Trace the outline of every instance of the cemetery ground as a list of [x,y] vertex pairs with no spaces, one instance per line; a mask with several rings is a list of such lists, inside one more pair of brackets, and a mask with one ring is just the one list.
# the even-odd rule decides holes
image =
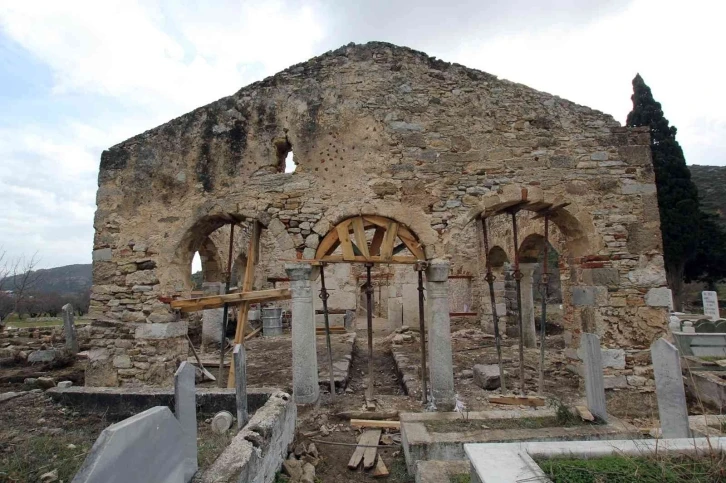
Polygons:
[[[117,421],[105,413],[80,411],[53,402],[40,389],[25,385],[25,378],[51,377],[55,381],[72,380],[75,386],[82,385],[86,360],[79,359],[63,367],[20,364],[0,368],[0,393],[17,392],[23,395],[0,402],[0,481],[36,481],[44,474],[58,470],[58,481],[69,481],[102,430]],[[365,411],[365,393],[368,381],[368,351],[364,319],[359,319],[355,344],[344,343],[350,335],[333,335],[334,360],[342,360],[349,352],[352,356],[345,389],[340,388],[333,404],[330,399],[328,377],[320,375],[321,400],[319,405],[299,408],[294,447],[314,445],[317,451],[316,481],[371,481],[371,475],[360,470],[352,471],[346,467],[361,431],[350,426],[350,413]],[[411,329],[389,330],[384,319],[375,319],[373,353],[375,412],[385,413],[426,411],[418,396],[408,395],[404,379],[418,380],[419,374],[399,367],[394,359],[393,353],[405,354],[415,365],[420,349],[418,333]],[[498,394],[499,390],[487,391],[477,386],[471,372],[476,364],[496,364],[496,352],[493,339],[475,325],[459,322],[452,323],[452,344],[456,392],[468,411],[503,409],[517,410],[525,407],[491,404],[486,396]],[[292,382],[291,340],[288,334],[281,337],[251,339],[247,342],[248,386],[269,386],[289,390]],[[584,395],[583,382],[564,354],[564,342],[561,335],[549,335],[546,340],[545,397],[570,406],[583,403]],[[607,390],[607,409],[610,414],[636,426],[645,436],[658,426],[658,410],[654,387],[644,383],[639,387],[628,386]],[[208,415],[198,414],[199,476],[227,446],[236,432],[235,428],[222,435],[212,433]],[[379,454],[390,471],[389,482],[413,482],[413,477],[407,474],[398,430],[383,430],[389,437],[383,438]],[[503,345],[503,355],[508,391],[519,391],[517,338],[505,338]],[[526,386],[528,394],[536,394],[539,350],[525,349]],[[625,356],[642,368],[638,373],[646,380],[653,377],[648,350],[631,350]],[[63,341],[31,337],[12,341],[28,349],[62,346]],[[328,364],[324,337],[317,337],[318,366],[323,375]],[[718,413],[694,400],[689,399],[689,414]],[[205,353],[202,360],[218,360],[218,353]],[[217,367],[208,367],[216,377]]]

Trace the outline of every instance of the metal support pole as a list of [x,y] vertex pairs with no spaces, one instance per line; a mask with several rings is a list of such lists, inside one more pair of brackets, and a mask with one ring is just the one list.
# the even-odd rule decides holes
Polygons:
[[371,277],[371,269],[373,265],[372,263],[366,263],[365,265],[367,278],[366,283],[367,319],[368,345],[368,355],[369,359],[368,364],[368,385],[366,393],[366,400],[368,402],[373,400],[373,355],[372,312],[372,298],[374,290],[372,286]]
[[[223,307],[223,317],[222,330],[220,340],[220,361],[218,373],[218,387],[225,387],[223,379],[224,361],[226,341],[226,335],[228,320],[228,312],[229,308],[226,302]],[[231,284],[231,273],[233,254],[234,228],[234,222],[230,226],[229,252],[228,257],[227,274],[224,294],[228,294]]]
[[321,264],[320,269],[321,283],[321,287],[319,296],[322,301],[327,348],[329,363],[330,383],[331,403],[335,402],[335,384],[333,368],[332,348],[330,335],[329,318],[328,307],[327,303],[329,296],[325,285],[324,268],[324,264]]
[[512,210],[511,213],[513,232],[514,254],[514,276],[516,284],[516,289],[518,308],[519,348],[519,361],[520,383],[520,392],[523,396],[525,392],[524,355],[523,338],[523,320],[522,307],[521,284],[522,275],[519,269],[519,254],[518,239],[517,220],[516,216],[518,210]]
[[548,236],[549,214],[545,214],[544,219],[544,236],[543,259],[543,263],[541,279],[541,296],[542,300],[541,311],[540,336],[540,349],[539,380],[538,393],[541,397],[544,392],[544,376],[545,354],[545,342],[548,287],[549,278],[548,269],[548,251],[549,245]]
[[491,266],[491,262],[489,254],[489,246],[487,224],[487,219],[482,217],[483,235],[486,265],[486,274],[485,278],[489,287],[490,301],[492,309],[492,314],[495,337],[495,345],[497,352],[499,370],[500,374],[501,388],[502,394],[506,393],[505,373],[503,366],[501,344],[501,339],[499,327],[499,322],[495,299],[494,282],[495,278],[492,272]]
[[426,262],[417,262],[415,268],[418,273],[419,311],[420,340],[421,356],[421,365],[422,403],[427,404],[427,366],[426,343],[426,333],[424,307],[424,296],[423,273],[426,267]]

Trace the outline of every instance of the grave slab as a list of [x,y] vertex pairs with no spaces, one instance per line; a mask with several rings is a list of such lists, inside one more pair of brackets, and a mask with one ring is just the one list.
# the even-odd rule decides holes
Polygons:
[[185,436],[181,426],[168,407],[155,407],[105,428],[94,444],[80,469],[72,481],[76,483],[125,483],[136,481],[150,483],[185,483],[186,461],[183,444]]
[[687,406],[680,362],[679,351],[669,342],[662,338],[651,344],[651,351],[661,427],[663,436],[667,438],[686,438],[690,437]]

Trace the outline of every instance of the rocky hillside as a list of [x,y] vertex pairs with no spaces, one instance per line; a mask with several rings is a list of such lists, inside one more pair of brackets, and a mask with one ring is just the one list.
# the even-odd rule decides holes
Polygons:
[[[76,264],[71,265],[39,270],[37,272],[40,277],[38,283],[33,289],[34,292],[41,293],[75,294],[84,292],[90,289],[92,282],[92,264]],[[8,280],[3,281],[3,286],[12,291],[13,281],[10,276]]]
[[690,165],[691,178],[697,186],[702,209],[707,212],[718,215],[722,225],[726,228],[726,166],[716,166]]

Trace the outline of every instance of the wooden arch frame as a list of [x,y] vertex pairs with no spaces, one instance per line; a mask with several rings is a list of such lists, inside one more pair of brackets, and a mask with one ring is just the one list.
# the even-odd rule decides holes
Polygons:
[[[344,220],[329,231],[320,243],[317,249],[315,259],[320,262],[334,263],[349,262],[372,263],[386,263],[413,264],[426,259],[423,246],[413,232],[403,224],[389,218],[377,215],[359,215]],[[370,241],[366,238],[366,232],[369,228],[375,230]],[[406,249],[410,251],[410,255],[397,255]],[[341,248],[342,255],[333,254],[339,247]]]

